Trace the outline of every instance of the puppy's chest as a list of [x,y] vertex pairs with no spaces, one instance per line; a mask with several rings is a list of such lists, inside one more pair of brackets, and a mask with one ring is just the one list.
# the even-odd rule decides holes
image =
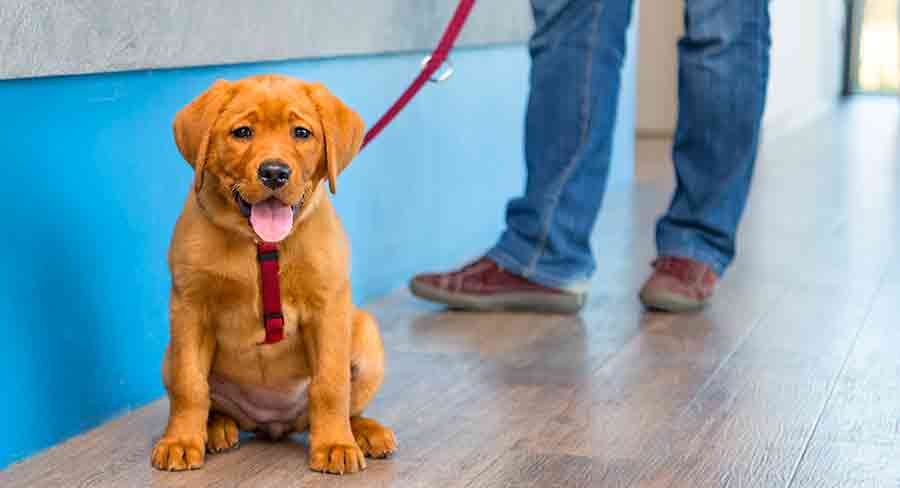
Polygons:
[[[263,344],[266,335],[261,304],[256,306],[236,306],[223,310],[216,314],[215,323],[218,339],[221,344],[242,347]],[[293,342],[302,332],[302,318],[301,307],[289,302],[282,302],[282,311],[284,322],[284,342]]]
[[[212,317],[216,331],[217,339],[221,345],[240,349],[261,344],[265,341],[265,330],[263,318],[263,296],[258,273],[252,283],[245,280],[239,284],[233,281],[229,288],[226,284],[223,289],[231,290],[221,294],[218,306],[213,307]],[[303,323],[309,321],[310,309],[303,296],[290,289],[281,288],[280,295],[281,312],[284,320],[284,343],[294,343],[302,332]],[[285,277],[280,277],[279,282],[290,282]]]

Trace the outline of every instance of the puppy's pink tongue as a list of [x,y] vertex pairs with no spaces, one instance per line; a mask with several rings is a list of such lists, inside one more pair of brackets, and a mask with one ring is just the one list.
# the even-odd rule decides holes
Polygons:
[[270,198],[261,202],[251,205],[250,223],[253,229],[262,240],[268,242],[278,242],[284,239],[288,235],[291,230],[293,222],[293,213],[291,207],[282,203],[277,198]]

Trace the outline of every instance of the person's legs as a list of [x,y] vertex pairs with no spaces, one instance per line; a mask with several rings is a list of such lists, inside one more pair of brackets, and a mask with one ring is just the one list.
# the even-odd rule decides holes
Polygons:
[[748,196],[756,155],[768,80],[770,36],[768,0],[685,0],[685,34],[678,44],[679,63],[678,120],[673,149],[677,186],[668,211],[657,223],[656,237],[658,255],[684,257],[705,263],[720,277],[734,256],[736,230]]
[[524,196],[509,201],[507,212],[507,229],[487,256],[506,270],[546,287],[584,291],[596,265],[590,248],[590,236],[602,200],[609,168],[613,127],[615,122],[621,70],[626,48],[626,31],[630,21],[632,0],[532,0],[536,29],[530,43],[532,60],[531,89],[525,127],[525,154],[528,174]]
[[677,186],[668,211],[657,223],[656,238],[659,258],[653,264],[655,270],[641,290],[640,299],[648,307],[670,311],[684,311],[701,307],[713,293],[717,281],[734,257],[736,230],[747,199],[755,160],[768,80],[770,36],[768,0],[685,0],[685,34],[679,43],[679,104],[678,121],[673,149]]
[[494,248],[479,260],[456,271],[416,275],[410,282],[411,291],[419,297],[462,309],[523,309],[532,311],[575,312],[585,304],[588,280],[595,267],[590,247],[590,236],[606,185],[619,89],[620,72],[625,53],[626,30],[630,21],[632,0],[532,0],[536,29],[529,44],[532,58],[531,89],[525,127],[525,145],[527,178],[524,196],[509,201],[507,212],[507,228]]

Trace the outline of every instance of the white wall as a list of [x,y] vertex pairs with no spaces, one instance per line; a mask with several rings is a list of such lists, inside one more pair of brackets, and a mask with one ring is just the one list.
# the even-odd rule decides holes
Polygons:
[[845,13],[843,0],[791,0],[771,2],[771,8],[773,42],[771,56],[771,70],[768,101],[764,123],[767,128],[778,130],[787,129],[816,117],[829,108],[837,99],[843,87]]
[[[770,87],[764,124],[767,129],[778,131],[801,124],[820,114],[836,100],[842,88],[843,74],[844,0],[791,0],[770,2],[773,42]],[[640,36],[638,78],[637,118],[636,125],[638,134],[651,135],[671,134],[675,125],[677,75],[675,43],[682,33],[682,2],[667,0],[647,1],[640,5]]]
[[[0,79],[239,63],[432,50],[456,6],[456,2],[412,0],[351,0],[329,1],[305,0],[269,0],[262,2],[233,2],[218,0],[165,0],[145,1],[101,0],[0,0]],[[527,38],[533,27],[531,11],[527,0],[478,2],[461,35],[458,46],[470,46],[501,43],[520,43]]]

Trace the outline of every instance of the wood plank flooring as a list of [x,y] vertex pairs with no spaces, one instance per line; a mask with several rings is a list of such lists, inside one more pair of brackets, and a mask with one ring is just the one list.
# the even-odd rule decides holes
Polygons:
[[0,472],[0,486],[319,487],[893,487],[900,486],[900,228],[900,103],[888,97],[853,100],[806,128],[765,141],[750,202],[740,235],[739,257],[727,275],[712,305],[701,313],[682,315],[646,313],[635,298],[653,255],[653,221],[666,206],[673,183],[668,140],[640,141],[635,186],[610,192],[596,229],[596,251],[600,265],[587,309],[578,317],[451,312],[417,301],[402,289],[368,308],[380,318],[389,361],[388,380],[368,414],[395,428],[401,450],[390,460],[373,460],[363,474],[341,477],[312,473],[307,469],[306,436],[297,436],[288,442],[272,443],[247,437],[238,451],[209,456],[202,471],[163,474],[149,467],[149,451],[165,424],[167,404],[162,400]]

